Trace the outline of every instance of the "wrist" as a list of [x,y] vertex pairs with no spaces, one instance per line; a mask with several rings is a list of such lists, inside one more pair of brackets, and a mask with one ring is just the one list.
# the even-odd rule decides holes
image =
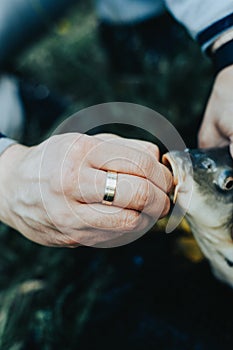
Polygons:
[[210,48],[211,53],[213,54],[224,45],[230,41],[233,40],[233,28],[230,28],[218,37],[213,43]]
[[213,63],[215,72],[215,76],[216,75],[221,71],[230,66],[233,65],[233,38],[232,40],[228,42],[223,45],[212,54],[211,56]]
[[223,69],[227,67],[233,63],[233,14],[231,11],[229,14],[212,23],[203,30],[199,32],[197,36],[197,40],[205,53],[212,59],[216,75]]
[[[14,191],[11,191],[16,183],[16,178],[18,177],[17,170],[18,169],[17,164],[24,154],[27,147],[16,143],[14,143],[4,150],[4,151],[0,156],[0,221],[1,221],[10,226],[14,227],[13,212],[13,204],[17,203],[17,198],[14,198]],[[15,173],[16,177],[13,177]]]

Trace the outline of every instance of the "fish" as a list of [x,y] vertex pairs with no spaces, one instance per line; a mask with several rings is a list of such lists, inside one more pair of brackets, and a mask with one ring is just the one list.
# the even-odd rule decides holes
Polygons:
[[204,255],[208,259],[212,271],[216,278],[227,284],[233,288],[233,161],[228,147],[221,147],[219,148],[197,149],[188,149],[184,151],[172,151],[163,155],[162,160],[163,164],[169,167],[173,174],[174,183],[173,194],[173,201],[179,205],[186,214],[186,218],[193,234]]

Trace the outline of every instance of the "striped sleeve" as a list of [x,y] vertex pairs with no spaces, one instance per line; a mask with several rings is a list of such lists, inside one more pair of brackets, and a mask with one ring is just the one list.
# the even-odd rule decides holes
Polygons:
[[168,10],[173,14],[175,18],[185,26],[188,30],[193,38],[197,40],[202,48],[203,51],[206,51],[211,44],[223,33],[233,27],[233,0],[221,0],[217,1],[213,0],[165,0]]

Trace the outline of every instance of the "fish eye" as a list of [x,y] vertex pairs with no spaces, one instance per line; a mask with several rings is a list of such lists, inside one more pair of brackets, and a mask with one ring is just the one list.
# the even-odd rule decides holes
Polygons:
[[208,171],[213,171],[216,167],[215,163],[212,159],[208,158],[204,158],[206,159],[201,160],[200,164],[200,168],[204,169]]
[[218,183],[217,184],[221,189],[225,191],[229,191],[233,190],[233,173],[231,172],[224,172],[222,173],[221,173],[218,179]]
[[233,188],[233,177],[231,177],[233,176],[229,177],[226,179],[224,184],[225,190],[232,190]]

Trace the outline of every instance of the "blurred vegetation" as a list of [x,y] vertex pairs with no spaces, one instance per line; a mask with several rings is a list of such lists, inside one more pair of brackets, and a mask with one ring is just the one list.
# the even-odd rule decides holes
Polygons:
[[[226,303],[232,298],[229,290],[214,280],[206,263],[201,261],[200,252],[195,252],[188,233],[182,227],[174,234],[165,236],[162,225],[156,227],[141,239],[127,246],[108,250],[81,248],[74,250],[41,247],[28,241],[12,230],[1,225],[0,282],[0,349],[12,350],[93,349],[99,348],[122,349],[220,349],[227,349],[228,343],[232,344],[232,319],[226,316]],[[212,81],[211,67],[196,45],[181,27],[174,54],[164,56],[157,67],[146,66],[141,82],[122,80],[109,72],[108,64],[98,38],[98,21],[89,1],[85,1],[73,8],[69,15],[52,27],[49,33],[16,59],[16,70],[23,76],[45,84],[52,90],[69,97],[71,102],[62,118],[85,107],[109,101],[123,101],[136,103],[152,108],[166,116],[178,129],[189,147],[196,146],[196,135]],[[31,120],[27,142],[38,142],[41,134]],[[126,136],[136,137],[130,130],[115,130]],[[191,254],[186,253],[191,245]],[[178,241],[181,234],[184,241]]]
[[[18,70],[25,76],[32,77],[65,95],[69,95],[73,100],[66,114],[68,115],[84,108],[100,103],[116,101],[137,103],[153,109],[160,113],[170,120],[180,132],[189,147],[194,147],[196,142],[196,133],[210,89],[212,80],[211,64],[200,51],[199,46],[191,40],[185,31],[179,25],[174,25],[178,37],[176,42],[171,43],[171,54],[163,56],[156,67],[145,64],[143,76],[131,82],[109,74],[108,62],[100,44],[98,33],[98,21],[93,11],[89,1],[81,3],[71,11],[69,16],[59,22],[51,30],[49,34],[24,53],[17,61]],[[192,125],[192,132],[190,135],[190,125]]]

